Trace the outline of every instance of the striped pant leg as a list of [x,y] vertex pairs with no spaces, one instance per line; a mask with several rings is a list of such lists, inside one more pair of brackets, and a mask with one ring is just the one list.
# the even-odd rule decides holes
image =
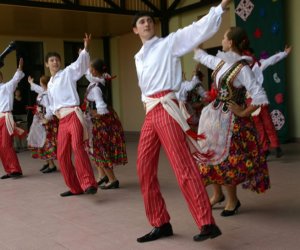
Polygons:
[[255,125],[255,127],[257,131],[259,139],[259,141],[262,147],[265,152],[269,150],[269,142],[264,126],[263,119],[264,119],[260,111],[260,114],[252,117]]
[[80,186],[79,182],[76,175],[75,169],[72,162],[71,155],[72,154],[71,149],[71,135],[69,132],[69,121],[64,119],[67,119],[67,116],[60,121],[59,125],[57,141],[57,157],[60,167],[60,169],[66,184],[69,188],[71,192],[75,194],[79,194],[83,192],[83,191]]
[[137,171],[140,183],[142,195],[143,195],[145,209],[147,218],[152,226],[158,227],[170,221],[170,217],[167,211],[165,202],[160,191],[159,183],[157,177],[158,163],[161,144],[152,124],[152,117],[153,111],[150,111],[147,115],[142,128],[138,146],[137,165]]
[[207,192],[201,178],[199,170],[193,158],[186,141],[186,136],[182,129],[176,121],[162,108],[157,109],[157,118],[156,129],[161,142],[173,169],[182,192],[188,204],[191,213],[199,229],[204,225],[215,223],[213,218],[210,204]]
[[71,114],[71,115],[69,123],[72,144],[72,148],[74,155],[75,164],[75,168],[78,180],[82,189],[83,190],[85,190],[91,186],[98,187],[89,158],[88,154],[85,150],[84,148],[83,135],[83,129],[82,125],[75,112]]
[[8,134],[9,133],[6,126],[5,118],[1,118],[0,121],[0,156],[3,166],[5,170],[8,174],[15,172],[22,173],[22,170],[16,153],[13,147],[13,136]]
[[268,105],[261,107],[261,112],[260,114],[262,115],[263,119],[262,119],[265,130],[265,131],[270,142],[270,147],[275,148],[276,148],[280,146],[280,144],[275,127],[270,114]]

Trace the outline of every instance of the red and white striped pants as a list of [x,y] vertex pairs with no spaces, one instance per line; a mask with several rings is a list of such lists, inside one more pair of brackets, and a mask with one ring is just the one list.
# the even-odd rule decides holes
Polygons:
[[[70,189],[71,193],[77,194],[81,193],[91,186],[97,187],[97,185],[91,165],[87,152],[84,150],[83,137],[83,128],[75,112],[73,112],[60,120],[59,125],[57,144],[57,158],[60,166],[61,172],[64,178],[66,184]],[[71,157],[72,153],[73,149],[75,164],[74,168]]]
[[277,134],[277,132],[273,123],[271,116],[269,112],[269,105],[263,105],[260,112],[258,116],[253,116],[253,121],[254,119],[255,126],[259,134],[260,141],[262,144],[263,150],[265,151],[269,150],[269,147],[274,148],[280,147],[280,143]]
[[[161,144],[166,153],[177,178],[180,187],[189,207],[191,213],[199,228],[204,225],[209,224],[214,224],[214,220],[212,216],[211,207],[207,193],[202,181],[199,170],[193,159],[186,141],[186,135],[178,124],[164,109],[160,103],[156,107],[147,114],[142,129],[138,147],[137,170],[140,182],[147,217],[152,226],[158,227],[170,221],[170,217],[167,211],[165,202],[160,191],[159,183],[157,177],[159,155]],[[156,98],[162,95],[158,95],[151,96]]]
[[21,168],[15,151],[13,147],[13,136],[8,134],[9,133],[6,126],[5,117],[1,117],[3,118],[0,118],[0,157],[4,168],[6,173],[9,174],[15,172],[23,173]]

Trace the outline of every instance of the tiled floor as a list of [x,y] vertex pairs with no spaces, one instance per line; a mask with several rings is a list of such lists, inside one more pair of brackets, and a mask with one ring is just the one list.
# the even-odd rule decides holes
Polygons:
[[[101,190],[94,196],[85,195],[65,198],[60,197],[59,193],[67,189],[59,172],[51,174],[42,174],[38,171],[43,162],[31,159],[29,152],[23,152],[18,154],[25,176],[20,179],[14,179],[0,180],[0,250],[14,249],[27,250],[35,249],[40,250],[76,249],[83,250],[103,249],[112,250],[170,250],[216,249],[221,250],[272,249],[300,249],[300,198],[299,194],[300,162],[300,144],[288,144],[284,146],[285,155],[278,160],[272,155],[269,160],[272,188],[265,194],[258,195],[249,191],[239,189],[239,196],[242,204],[239,214],[225,219],[219,215],[223,208],[214,209],[214,215],[217,223],[223,231],[223,235],[213,240],[197,243],[192,241],[192,236],[198,232],[164,154],[161,154],[159,173],[161,188],[171,215],[171,221],[175,233],[173,237],[158,240],[150,243],[140,244],[136,242],[136,237],[141,236],[152,229],[147,222],[137,180],[135,165],[137,143],[131,142],[128,144],[129,164],[124,167],[117,168],[116,172],[121,184],[121,188],[117,190]],[[4,173],[1,167],[0,175]]]

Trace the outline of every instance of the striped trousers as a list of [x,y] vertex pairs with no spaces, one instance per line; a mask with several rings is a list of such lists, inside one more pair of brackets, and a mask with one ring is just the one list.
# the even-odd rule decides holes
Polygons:
[[273,123],[271,116],[269,112],[269,105],[263,105],[260,112],[258,116],[253,116],[254,123],[259,135],[260,141],[262,144],[263,150],[265,151],[269,150],[269,147],[274,148],[280,147],[280,143],[277,134],[277,132]]
[[23,173],[21,168],[15,151],[13,147],[13,136],[8,134],[9,133],[6,126],[5,118],[3,117],[4,118],[0,118],[0,157],[4,168],[6,173],[9,174],[15,172]]
[[[161,104],[159,104],[147,114],[142,129],[138,147],[137,170],[141,187],[141,191],[143,196],[146,214],[151,226],[158,227],[170,221],[170,217],[160,190],[157,174],[160,149],[162,145],[171,164],[182,192],[188,204],[191,213],[199,229],[204,225],[209,224],[215,224],[212,215],[211,207],[207,193],[202,181],[199,170],[189,150],[186,140],[186,135],[178,124],[164,109]],[[151,96],[156,98],[161,96],[159,94]]]
[[[57,158],[60,166],[61,172],[64,178],[66,184],[70,190],[74,194],[79,194],[84,192],[87,188],[92,186],[97,187],[97,185],[91,165],[88,155],[84,148],[83,137],[83,128],[75,112],[72,113],[63,118],[59,121],[59,125],[57,143]],[[75,166],[73,166],[72,159],[72,150],[74,155]]]

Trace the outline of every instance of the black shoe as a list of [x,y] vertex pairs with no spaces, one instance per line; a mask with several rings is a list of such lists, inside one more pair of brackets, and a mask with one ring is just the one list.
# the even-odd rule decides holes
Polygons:
[[99,180],[97,184],[100,186],[100,185],[104,183],[108,183],[109,181],[108,177],[106,176],[105,176]]
[[234,209],[232,210],[223,210],[221,214],[221,216],[226,217],[231,216],[237,213],[239,208],[241,205],[240,201],[238,199],[238,201]]
[[270,154],[270,152],[271,151],[267,150],[264,152],[266,159],[267,159]]
[[210,238],[211,239],[215,238],[221,235],[222,233],[218,227],[214,224],[209,224],[201,227],[201,229],[200,234],[194,236],[193,239],[195,241],[203,241]]
[[10,172],[10,177],[15,178],[19,178],[23,176],[24,175],[20,172],[12,172],[11,174]]
[[211,207],[213,207],[217,204],[219,203],[220,205],[220,203],[225,201],[225,195],[223,194],[221,198],[213,204],[211,204]]
[[70,191],[67,191],[60,194],[61,197],[65,197],[77,195],[81,195],[82,193],[75,194]]
[[284,154],[281,148],[282,147],[277,147],[276,150],[276,157],[279,158],[283,156]]
[[45,170],[49,167],[49,164],[47,164],[43,165],[43,166],[40,170],[41,172]]
[[1,176],[1,179],[6,179],[11,178],[11,175],[10,174],[6,174],[6,175]]
[[115,189],[119,188],[119,181],[117,180],[115,181],[114,181],[108,185],[106,185],[100,186],[100,188],[105,190],[110,189]]
[[86,189],[84,193],[87,194],[96,194],[97,192],[97,188],[93,186],[90,186],[90,187]]
[[49,167],[43,171],[41,172],[44,173],[49,173],[56,172],[57,171],[57,167],[55,166],[51,168]]
[[158,239],[162,237],[166,237],[174,235],[173,234],[173,232],[172,227],[170,223],[167,223],[159,227],[154,227],[151,232],[139,238],[137,238],[137,242],[141,243],[146,242],[153,241]]

